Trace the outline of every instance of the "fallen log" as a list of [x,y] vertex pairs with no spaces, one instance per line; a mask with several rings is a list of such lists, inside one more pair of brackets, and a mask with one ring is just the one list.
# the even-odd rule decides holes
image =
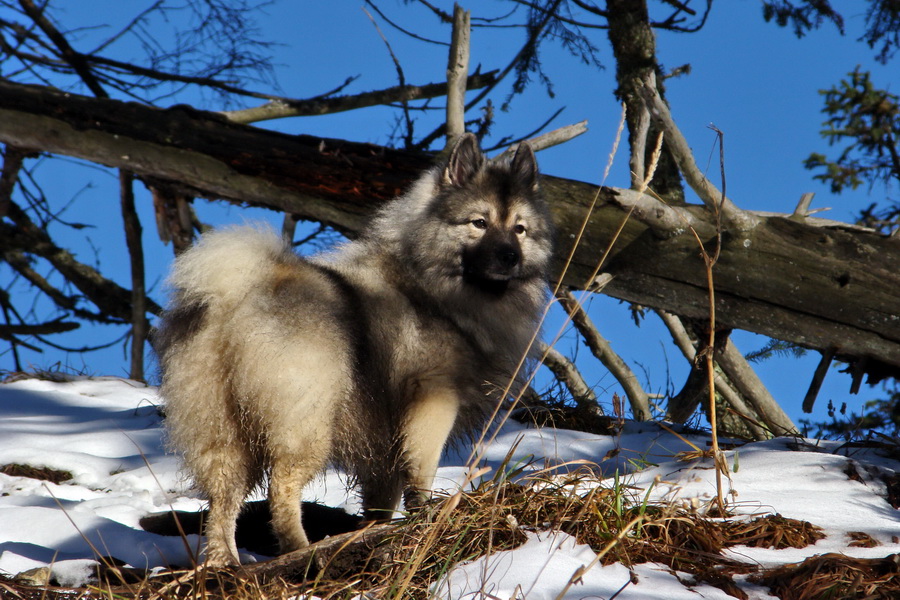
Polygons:
[[[132,171],[147,181],[158,179],[175,182],[189,195],[266,207],[330,225],[352,237],[364,228],[369,215],[380,203],[402,191],[432,159],[430,155],[341,140],[289,135],[233,123],[217,114],[182,106],[166,109],[71,94],[49,88],[0,82],[0,142],[26,149],[66,155]],[[838,223],[789,216],[756,214],[755,226],[741,231],[725,231],[720,259],[715,269],[717,326],[747,330],[832,354],[837,359],[851,363],[857,375],[868,374],[870,382],[900,375],[900,240]],[[699,320],[708,314],[704,265],[694,235],[686,229],[666,236],[652,225],[654,214],[629,213],[623,200],[635,192],[547,176],[542,183],[551,205],[560,240],[554,273],[567,286],[589,290],[597,272],[613,275],[603,294]],[[683,209],[704,245],[717,238],[712,216],[700,206]],[[568,268],[562,269],[584,221],[587,226]],[[659,219],[673,217],[660,209]]]

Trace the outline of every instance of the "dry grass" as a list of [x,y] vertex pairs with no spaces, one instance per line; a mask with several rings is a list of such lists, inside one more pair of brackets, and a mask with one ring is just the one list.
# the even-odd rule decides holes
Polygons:
[[771,593],[784,600],[840,599],[879,600],[894,600],[900,597],[900,565],[896,555],[878,559],[857,559],[838,554],[826,554],[809,558],[798,564],[785,565],[760,575],[751,577],[751,581],[770,587]]
[[[771,514],[751,520],[736,518],[712,518],[666,505],[651,504],[619,478],[600,481],[587,469],[562,477],[533,478],[512,483],[510,473],[483,483],[470,492],[437,499],[395,526],[377,547],[366,550],[378,560],[362,559],[338,570],[294,570],[308,573],[306,578],[267,577],[228,570],[169,571],[153,577],[107,563],[98,570],[98,583],[88,590],[24,586],[8,580],[0,582],[0,596],[28,600],[65,600],[88,597],[106,600],[132,599],[167,600],[191,598],[239,600],[284,599],[314,595],[319,598],[425,598],[454,564],[520,546],[527,538],[527,532],[564,531],[598,552],[600,564],[620,563],[630,566],[646,562],[659,563],[742,598],[732,576],[755,572],[755,566],[724,557],[722,550],[728,546],[802,547],[822,538],[822,532],[812,525]],[[780,571],[756,576],[764,585],[783,586],[792,572]],[[834,575],[833,585],[844,585],[847,575],[821,567],[815,581]]]

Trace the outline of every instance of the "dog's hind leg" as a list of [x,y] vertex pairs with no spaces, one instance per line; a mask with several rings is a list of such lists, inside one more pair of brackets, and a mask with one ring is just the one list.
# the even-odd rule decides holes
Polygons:
[[204,461],[208,467],[202,471],[195,470],[198,481],[207,494],[210,500],[208,520],[204,531],[207,537],[206,561],[209,566],[222,566],[240,564],[235,539],[236,521],[244,500],[253,485],[249,461],[253,460],[238,446],[224,447],[208,450]]
[[301,490],[309,482],[319,469],[320,465],[304,465],[295,463],[291,457],[279,458],[274,459],[268,495],[272,519],[271,523],[279,544],[280,553],[290,552],[308,546],[309,542],[302,524],[301,505]]
[[241,419],[228,387],[229,376],[214,363],[220,358],[215,349],[222,345],[215,332],[203,331],[169,355],[162,391],[166,401],[166,423],[172,445],[184,451],[184,461],[195,482],[210,502],[209,513],[204,531],[207,538],[206,559],[211,567],[238,564],[239,560],[235,540],[235,523],[245,497],[258,481],[262,472],[252,453],[247,434],[243,431]]
[[270,433],[269,444],[271,471],[268,493],[269,503],[272,516],[272,526],[279,543],[280,552],[285,553],[306,547],[309,543],[302,524],[301,505],[301,491],[327,464],[331,441],[331,430],[329,415],[320,413],[308,415],[304,421],[291,421],[296,425],[291,428],[276,428]]

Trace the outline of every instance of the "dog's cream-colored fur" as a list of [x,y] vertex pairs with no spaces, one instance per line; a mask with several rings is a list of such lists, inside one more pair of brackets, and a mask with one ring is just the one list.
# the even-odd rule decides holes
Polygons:
[[185,465],[210,502],[206,555],[209,565],[236,564],[235,520],[249,491],[267,482],[272,524],[283,552],[308,545],[300,514],[300,490],[329,463],[344,469],[359,483],[365,516],[378,519],[395,510],[405,490],[408,503],[429,489],[447,438],[473,429],[496,407],[530,344],[546,299],[545,275],[551,252],[549,217],[536,189],[534,155],[526,145],[509,165],[487,164],[471,136],[460,141],[447,166],[426,172],[409,193],[382,208],[367,234],[330,254],[308,260],[297,256],[266,228],[240,227],[208,233],[177,260],[169,281],[173,298],[156,337],[171,446],[183,454]]

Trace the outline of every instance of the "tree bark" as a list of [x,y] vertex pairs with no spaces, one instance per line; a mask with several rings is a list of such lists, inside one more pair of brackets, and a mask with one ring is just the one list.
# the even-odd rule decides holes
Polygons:
[[[326,223],[351,236],[362,230],[372,210],[401,191],[432,161],[430,155],[310,136],[292,136],[232,123],[217,115],[179,106],[165,110],[111,100],[88,98],[46,88],[0,82],[0,141],[25,149],[64,154],[131,171],[144,178],[176,182],[190,195],[253,204]],[[748,330],[818,350],[835,349],[835,358],[855,363],[874,380],[900,374],[900,241],[833,222],[757,214],[760,222],[748,231],[724,231],[722,253],[715,270],[717,327]],[[614,276],[602,293],[699,320],[708,315],[705,269],[694,236],[687,232],[663,238],[637,219],[628,219],[618,233],[626,214],[616,201],[628,192],[545,175],[543,183],[560,237],[553,274],[563,274],[563,263],[585,218],[589,225],[562,280],[565,285],[590,290],[599,259],[616,239],[600,271]],[[694,228],[703,243],[713,243],[717,234],[709,213],[701,207],[689,207]],[[597,194],[601,200],[591,214],[587,212]]]
[[[664,95],[663,77],[655,53],[655,35],[650,25],[646,0],[607,0],[608,35],[616,62],[617,98],[626,105],[626,119],[629,135],[629,145],[632,149],[632,170],[640,181],[644,179],[643,165],[649,164],[653,147],[645,142],[657,139],[660,127],[649,122],[641,92],[642,83],[650,74],[654,74],[660,96]],[[665,140],[656,171],[649,187],[670,204],[684,204],[684,192],[677,166],[668,149],[668,145]]]

